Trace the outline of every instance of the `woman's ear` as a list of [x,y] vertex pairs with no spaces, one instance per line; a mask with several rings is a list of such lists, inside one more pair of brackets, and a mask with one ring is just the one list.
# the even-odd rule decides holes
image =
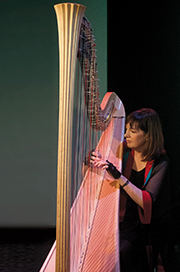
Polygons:
[[145,138],[146,143],[147,142],[149,138],[147,133],[146,135]]

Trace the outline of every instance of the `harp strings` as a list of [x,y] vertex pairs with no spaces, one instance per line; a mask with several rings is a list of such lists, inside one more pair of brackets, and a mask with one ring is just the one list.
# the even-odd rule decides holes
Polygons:
[[[84,32],[81,36],[79,44],[79,49],[82,53],[79,54],[77,63],[76,68],[76,77],[75,90],[74,101],[73,140],[72,146],[73,152],[72,166],[73,171],[72,176],[72,204],[79,189],[81,183],[83,179],[82,170],[83,161],[86,155],[91,151],[95,149],[100,138],[102,133],[101,131],[92,128],[92,122],[94,122],[93,118],[91,118],[91,114],[92,108],[94,104],[94,100],[97,99],[94,94],[97,90],[98,86],[95,81],[97,81],[96,60],[96,52],[94,43],[94,37],[84,37]],[[88,48],[89,52],[87,52],[87,43],[90,48]],[[89,104],[87,109],[87,99]],[[93,48],[91,47],[93,42]],[[88,40],[91,38],[92,40]],[[96,90],[93,89],[96,88]],[[89,111],[89,113],[86,112]]]
[[[91,118],[91,111],[96,98],[94,94],[97,90],[98,87],[95,81],[97,76],[95,75],[96,69],[96,55],[95,46],[89,48],[90,55],[86,50],[87,42],[90,44],[94,44],[94,40],[90,42],[88,37],[81,37],[79,46],[82,54],[79,54],[76,69],[75,95],[74,96],[73,136],[72,151],[73,149],[72,170],[72,204],[74,208],[74,203],[78,197],[80,186],[83,186],[84,178],[82,171],[83,161],[86,155],[91,151],[95,149],[101,136],[102,132],[92,128],[92,121],[95,121]],[[80,263],[81,253],[82,253],[84,244],[86,240],[87,231],[90,227],[91,223],[89,219],[93,210],[95,197],[98,186],[98,182],[94,178],[95,169],[87,172],[92,182],[89,186],[85,187],[84,198],[81,199],[81,204],[75,212],[76,213],[71,222],[72,225],[77,224],[77,228],[73,227],[72,239],[76,240],[77,242],[71,244],[71,252],[80,257],[79,258],[78,263]],[[77,267],[77,258],[71,258],[71,265],[76,271]],[[77,232],[80,233],[80,239],[75,239]],[[87,110],[87,99],[89,104]],[[84,40],[86,38],[86,45]],[[86,113],[88,109],[89,113]]]

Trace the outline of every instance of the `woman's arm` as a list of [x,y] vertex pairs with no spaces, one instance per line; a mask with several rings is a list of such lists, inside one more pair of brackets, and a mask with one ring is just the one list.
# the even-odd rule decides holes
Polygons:
[[137,187],[128,180],[127,179],[127,178],[122,175],[121,176],[119,179],[116,180],[119,182],[120,186],[122,186],[126,193],[131,197],[133,201],[137,203],[143,210],[144,208],[143,199],[143,195],[142,190]]
[[[119,183],[124,190],[138,205],[138,209],[141,222],[145,224],[149,224],[151,221],[152,207],[153,203],[155,203],[157,199],[159,199],[160,192],[162,192],[162,186],[164,183],[165,176],[167,175],[168,164],[168,160],[164,157],[161,158],[163,159],[157,160],[157,161],[154,168],[152,172],[152,174],[146,186],[142,190],[138,188],[129,181],[128,182],[127,178],[122,175],[117,179]],[[101,159],[95,158],[94,159],[94,163],[97,167],[101,167],[107,169],[108,171],[108,162],[102,161]]]
[[[143,201],[143,195],[142,190],[138,188],[130,182],[127,178],[122,175],[121,174],[120,178],[116,179],[120,185],[132,199],[134,201],[143,209],[144,208]],[[100,168],[105,169],[111,174],[111,171],[108,171],[109,166],[109,162],[107,161],[105,161],[98,157],[94,156],[92,156],[92,161],[95,166]],[[114,177],[113,174],[112,176]]]

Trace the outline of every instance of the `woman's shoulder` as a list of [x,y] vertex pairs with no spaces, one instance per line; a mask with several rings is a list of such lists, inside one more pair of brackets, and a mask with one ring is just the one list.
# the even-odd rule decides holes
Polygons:
[[163,170],[164,168],[164,172],[165,170],[166,172],[169,167],[169,159],[167,155],[165,154],[161,154],[159,157],[154,160],[153,172],[156,171],[154,172],[161,170],[161,169]]
[[161,163],[165,162],[169,163],[169,159],[167,155],[165,154],[161,154],[161,155],[157,157],[154,161],[154,164],[157,165]]

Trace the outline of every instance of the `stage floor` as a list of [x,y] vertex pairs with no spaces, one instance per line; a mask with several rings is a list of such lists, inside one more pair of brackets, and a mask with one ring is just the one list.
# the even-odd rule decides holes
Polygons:
[[[0,272],[38,272],[43,264],[45,259],[55,240],[56,231],[55,228],[49,229],[0,229]],[[175,251],[173,259],[173,266],[176,268],[169,272],[180,272],[180,245],[174,245]],[[161,260],[159,260],[157,272],[165,272],[161,264]]]

